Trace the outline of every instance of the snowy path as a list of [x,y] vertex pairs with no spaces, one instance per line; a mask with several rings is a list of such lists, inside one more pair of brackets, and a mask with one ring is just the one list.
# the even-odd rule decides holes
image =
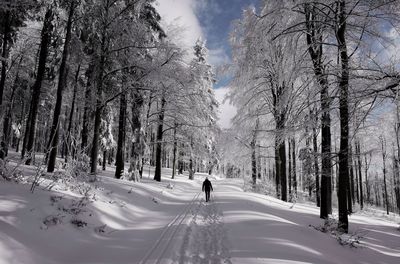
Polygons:
[[[215,191],[209,203],[204,202],[204,193],[199,193],[204,175],[196,174],[196,181],[189,181],[186,176],[179,176],[174,180],[170,180],[167,176],[159,183],[145,177],[140,184],[113,179],[111,170],[105,173],[93,191],[92,200],[79,215],[72,215],[64,211],[81,199],[76,194],[63,190],[44,191],[39,188],[33,195],[28,191],[29,185],[5,183],[0,184],[0,264],[79,264],[83,263],[88,264],[221,264],[225,263],[250,264],[303,264],[307,263],[328,264],[389,264],[400,263],[400,232],[396,223],[368,215],[355,214],[350,217],[350,232],[358,231],[363,237],[359,249],[342,246],[329,234],[322,233],[309,226],[319,226],[324,222],[318,217],[319,209],[312,205],[285,203],[269,196],[242,191],[242,180],[211,179]],[[50,215],[60,216],[61,222],[42,230],[43,220]],[[88,222],[86,227],[78,228],[69,222],[75,218]],[[100,227],[104,227],[103,233],[95,230]],[[53,203],[51,197],[61,197]]]
[[[258,263],[289,264],[312,263],[343,264],[349,263],[372,264],[384,263],[388,264],[400,263],[400,233],[397,229],[398,225],[393,223],[362,216],[350,216],[351,233],[356,231],[363,235],[362,242],[359,248],[351,248],[347,246],[341,246],[334,238],[329,235],[315,230],[309,225],[318,226],[322,224],[322,220],[318,218],[319,212],[318,208],[308,205],[298,204],[293,207],[291,203],[285,203],[274,198],[263,195],[243,192],[237,185],[224,180],[216,183],[215,202],[205,212],[211,217],[216,211],[218,216],[223,214],[223,223],[219,221],[209,227],[208,230],[219,229],[224,231],[219,234],[220,238],[214,241],[229,241],[224,246],[229,246],[229,250],[224,248],[225,262],[221,261],[213,262],[212,258],[208,261],[192,263],[243,263],[254,264]],[[214,247],[219,247],[218,242],[210,242],[209,246],[210,250]]]
[[182,245],[180,251],[179,262],[180,264],[189,263],[197,264],[206,263],[231,263],[229,255],[229,245],[227,239],[227,232],[224,226],[223,219],[223,215],[218,206],[217,198],[214,194],[211,198],[211,202],[207,203],[202,199],[200,200],[196,209],[192,213],[192,218],[185,232]]
[[187,218],[193,208],[196,204],[200,194],[200,192],[194,195],[193,199],[189,202],[187,204],[184,208],[163,230],[161,234],[153,246],[147,253],[141,261],[140,264],[153,263],[157,264],[161,263],[170,257],[166,254],[171,244],[176,237],[176,235],[182,227],[182,225]]

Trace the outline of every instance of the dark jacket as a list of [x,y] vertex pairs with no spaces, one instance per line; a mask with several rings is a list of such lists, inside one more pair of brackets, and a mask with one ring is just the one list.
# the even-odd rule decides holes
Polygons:
[[209,190],[213,191],[213,188],[211,182],[207,179],[205,179],[202,186],[202,191],[207,191],[205,192],[209,191],[207,192],[211,191]]

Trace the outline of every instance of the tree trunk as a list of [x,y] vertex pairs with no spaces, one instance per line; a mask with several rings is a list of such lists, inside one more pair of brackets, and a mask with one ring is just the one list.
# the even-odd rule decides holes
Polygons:
[[161,181],[161,167],[162,149],[163,129],[164,115],[166,100],[164,94],[161,99],[161,105],[160,112],[158,116],[157,140],[156,145],[156,164],[154,180],[159,181]]
[[189,166],[189,170],[188,168],[189,174],[189,179],[192,180],[194,179],[194,173],[195,175],[193,160],[193,139],[191,136],[190,145],[190,149]]
[[90,123],[91,102],[92,90],[94,70],[95,64],[91,63],[88,68],[86,72],[87,79],[86,83],[85,96],[85,101],[83,115],[82,127],[81,136],[81,152],[85,152],[88,153],[87,147],[88,143],[89,133],[89,121]]
[[31,113],[29,121],[28,119],[29,126],[26,149],[28,153],[28,157],[25,163],[26,165],[30,165],[32,161],[32,157],[34,149],[35,133],[39,102],[42,83],[45,73],[47,56],[48,54],[48,47],[50,43],[51,39],[51,35],[53,28],[52,22],[53,16],[53,12],[51,8],[48,8],[46,12],[43,24],[41,35],[41,39],[38,68],[36,79],[32,90],[31,109]]
[[279,158],[280,164],[279,168],[281,176],[281,200],[283,201],[287,201],[287,186],[286,167],[286,151],[285,140],[282,140],[279,145],[279,151],[278,149],[279,154]]
[[293,184],[294,194],[297,198],[297,183],[296,166],[296,145],[295,138],[292,138],[292,166],[293,180]]
[[106,169],[106,165],[107,161],[106,163],[107,157],[107,150],[103,150],[102,166],[102,170],[105,171]]
[[184,146],[182,142],[180,145],[181,145],[179,149],[178,156],[178,175],[179,175],[183,174],[184,164],[184,162],[182,158],[183,158],[184,154],[184,152],[182,150]]
[[368,171],[370,162],[368,162],[367,155],[366,153],[364,156],[365,167],[364,170],[365,175],[366,191],[366,201],[367,203],[370,202],[370,189],[368,175]]
[[383,165],[383,178],[384,188],[385,204],[387,215],[389,215],[389,202],[387,189],[386,172],[386,142],[384,138],[382,136],[381,138],[381,145]]
[[[100,131],[101,119],[102,105],[102,99],[101,101],[102,93],[102,85],[98,83],[97,91],[96,108],[95,112],[94,129],[93,127],[94,132],[92,144],[91,155],[91,161],[90,159],[91,167],[91,171],[90,171],[93,176],[92,181],[95,181],[96,177],[95,176],[97,172],[97,161],[99,149]],[[99,78],[99,82],[103,82],[101,81],[100,81],[102,78],[102,74],[100,74],[100,78]]]
[[4,22],[3,26],[4,34],[3,32],[2,52],[1,57],[3,57],[2,64],[0,80],[0,107],[2,104],[3,100],[3,96],[5,85],[7,70],[8,50],[9,49],[8,44],[10,39],[11,23],[11,15],[9,10],[7,11],[6,12],[5,16],[3,19]]
[[251,145],[251,159],[252,177],[252,187],[254,191],[256,189],[257,175],[257,169],[256,154],[256,150],[254,137],[253,139],[250,145]]
[[330,113],[330,102],[329,89],[327,77],[324,71],[323,60],[323,46],[322,35],[320,31],[322,29],[322,25],[316,17],[314,6],[308,4],[304,5],[307,32],[306,39],[310,56],[313,63],[313,70],[320,87],[321,109],[322,114],[321,121],[321,154],[322,158],[321,179],[321,196],[320,217],[324,219],[328,219],[328,214],[332,213],[331,196],[332,192],[331,179],[331,132],[330,128],[331,124]]
[[346,233],[348,232],[348,217],[347,198],[349,183],[348,184],[349,174],[349,168],[348,164],[349,160],[348,156],[349,140],[349,122],[348,99],[349,66],[349,60],[348,56],[345,36],[346,28],[346,21],[345,0],[339,0],[338,15],[338,28],[336,34],[341,62],[341,74],[339,82],[340,96],[339,108],[340,116],[340,139],[339,162],[339,174],[338,185],[339,183],[338,197],[339,215],[338,228],[342,230]]
[[177,140],[176,135],[177,125],[175,122],[174,128],[173,139],[174,140],[173,147],[173,153],[172,170],[172,177],[170,178],[174,179],[175,178],[176,168],[176,161],[177,145]]
[[360,207],[361,211],[363,209],[364,201],[363,192],[362,175],[362,169],[361,154],[360,143],[358,142],[356,142],[356,148],[358,164],[358,170],[359,178],[358,176],[359,190],[359,197]]
[[96,181],[97,165],[97,159],[99,150],[100,130],[101,120],[101,116],[104,105],[102,104],[103,90],[103,79],[107,53],[108,48],[107,31],[107,26],[109,14],[109,2],[107,1],[105,9],[105,15],[101,35],[100,58],[97,79],[96,100],[95,117],[94,126],[93,130],[94,130],[92,145],[91,154],[91,167],[92,181]]
[[291,203],[292,199],[292,174],[293,176],[292,167],[292,148],[291,139],[289,139],[288,142],[288,173],[288,178],[289,196],[289,200]]
[[250,144],[251,148],[251,158],[252,176],[252,186],[253,190],[255,190],[257,181],[257,168],[256,151],[257,133],[258,128],[259,124],[259,119],[257,118],[254,131],[253,134],[252,140]]
[[352,203],[353,204],[355,204],[355,192],[354,175],[353,157],[353,153],[352,148],[350,143],[349,148],[349,165],[350,183],[350,195]]
[[126,124],[126,116],[127,106],[126,97],[124,93],[123,92],[120,96],[120,111],[119,116],[118,137],[117,147],[116,158],[116,163],[115,161],[116,167],[115,176],[118,180],[123,175],[124,169],[124,154],[125,150]]
[[28,116],[26,120],[25,127],[25,131],[23,139],[21,154],[21,159],[24,159],[26,155],[26,147],[29,135],[30,127],[29,129],[30,124],[30,120],[32,112],[32,103],[31,101],[29,105]]
[[55,108],[53,117],[53,121],[50,134],[49,149],[50,153],[48,163],[47,172],[53,172],[55,167],[58,145],[59,137],[60,117],[62,105],[63,96],[63,92],[67,83],[67,79],[68,71],[67,62],[69,54],[69,45],[71,38],[72,22],[74,14],[75,2],[71,0],[66,30],[66,34],[63,51],[62,58],[60,66],[59,75]]
[[314,160],[314,167],[316,186],[316,203],[317,207],[320,207],[321,202],[320,201],[321,197],[320,196],[321,191],[320,190],[320,184],[319,169],[318,152],[317,133],[316,129],[313,129],[313,148],[314,156],[313,154]]
[[72,140],[72,127],[75,109],[76,99],[77,90],[78,86],[78,81],[80,70],[81,65],[79,64],[75,75],[74,86],[72,102],[68,122],[67,134],[66,141],[64,144],[66,144],[66,152],[65,161],[67,162],[68,157],[73,153],[75,152],[75,144],[73,147]]
[[6,151],[5,156],[9,155],[8,154],[8,148],[10,141],[10,136],[12,133],[11,128],[12,130],[12,115],[14,104],[14,100],[15,92],[17,88],[19,80],[19,70],[22,59],[23,58],[21,58],[13,85],[9,104],[8,103],[7,109],[4,120],[3,127],[3,141],[6,147]]
[[280,196],[280,168],[279,151],[279,140],[276,135],[275,138],[275,150],[274,148],[275,154],[275,179],[276,195],[279,200]]
[[141,177],[142,159],[144,152],[144,136],[142,132],[142,125],[140,117],[141,117],[142,108],[144,101],[142,96],[138,90],[134,90],[132,94],[132,111],[131,128],[133,140],[131,146],[130,167],[128,171],[130,174],[130,179],[136,181]]

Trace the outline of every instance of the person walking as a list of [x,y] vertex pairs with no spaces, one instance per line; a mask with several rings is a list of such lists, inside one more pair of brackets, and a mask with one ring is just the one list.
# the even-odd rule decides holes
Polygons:
[[210,199],[210,191],[213,191],[213,188],[211,183],[208,179],[207,176],[203,183],[202,187],[202,191],[205,191],[206,201],[207,203]]

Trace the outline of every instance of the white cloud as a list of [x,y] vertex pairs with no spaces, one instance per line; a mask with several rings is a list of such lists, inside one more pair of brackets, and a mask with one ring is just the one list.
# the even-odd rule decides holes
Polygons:
[[217,48],[219,49],[213,49],[209,50],[208,59],[209,63],[215,67],[217,67],[226,64],[230,62],[230,58],[226,52],[226,50],[222,48]]
[[229,89],[228,87],[222,87],[214,90],[215,96],[217,100],[220,104],[219,111],[219,120],[218,122],[222,129],[223,128],[230,128],[232,125],[231,120],[235,115],[237,111],[236,107],[230,104],[228,100],[224,102],[225,95],[226,95]]
[[204,38],[204,33],[202,29],[199,21],[196,15],[196,10],[200,8],[199,1],[193,0],[158,0],[155,7],[160,14],[162,18],[162,23],[166,25],[170,24],[179,25],[183,27],[182,37],[183,43],[187,48],[193,47],[195,43],[198,38]]

